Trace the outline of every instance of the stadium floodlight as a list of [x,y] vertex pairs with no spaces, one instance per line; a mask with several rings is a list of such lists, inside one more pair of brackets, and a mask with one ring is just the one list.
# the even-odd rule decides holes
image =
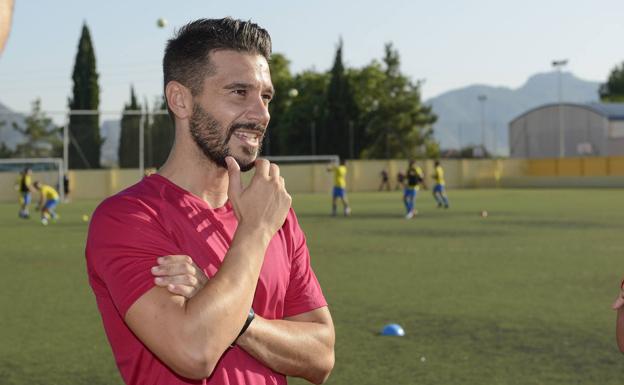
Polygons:
[[60,201],[63,202],[65,198],[64,183],[65,172],[63,160],[62,158],[10,158],[6,159],[0,159],[0,172],[12,172],[16,173],[20,172],[26,167],[30,167],[34,172],[43,173],[44,181],[53,186],[56,184],[60,197]]

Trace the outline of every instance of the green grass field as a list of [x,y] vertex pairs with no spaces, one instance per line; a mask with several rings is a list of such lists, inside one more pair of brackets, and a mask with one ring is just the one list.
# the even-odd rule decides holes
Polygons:
[[[353,217],[329,217],[329,197],[325,195],[296,195],[293,200],[313,256],[313,265],[331,307],[337,331],[336,365],[328,384],[595,384],[622,384],[624,357],[618,352],[614,339],[614,312],[609,309],[624,271],[624,190],[474,190],[450,191],[451,210],[437,210],[428,192],[421,193],[416,204],[421,213],[411,221],[404,220],[400,192],[351,194]],[[0,320],[0,384],[121,384],[85,274],[83,249],[87,226],[80,217],[91,212],[97,202],[79,202],[61,206],[61,222],[44,228],[35,220],[18,220],[16,205],[0,204],[0,225],[2,229]],[[402,324],[407,334],[402,338],[377,335],[384,324],[392,322]],[[480,210],[488,210],[488,218],[480,218]],[[291,379],[293,385],[305,382]]]

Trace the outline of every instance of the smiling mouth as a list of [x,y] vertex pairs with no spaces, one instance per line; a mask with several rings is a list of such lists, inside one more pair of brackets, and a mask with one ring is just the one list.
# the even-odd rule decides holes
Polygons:
[[263,136],[263,132],[255,131],[242,130],[238,129],[233,134],[237,139],[246,144],[253,147],[258,147]]

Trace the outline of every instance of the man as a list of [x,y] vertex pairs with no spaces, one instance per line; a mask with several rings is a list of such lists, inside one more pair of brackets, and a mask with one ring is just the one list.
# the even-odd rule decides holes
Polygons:
[[[267,31],[252,23],[227,18],[218,20],[198,20],[183,26],[167,44],[163,62],[165,93],[169,111],[175,126],[175,142],[166,162],[156,174],[143,178],[139,183],[104,201],[95,211],[89,229],[86,251],[88,273],[112,350],[124,381],[128,384],[286,384],[286,376],[301,377],[315,383],[323,383],[332,369],[334,361],[334,328],[326,302],[311,267],[308,250],[277,165],[256,158],[269,121],[268,105],[274,93],[268,65],[272,44]],[[155,284],[151,273],[167,267],[158,262],[176,255],[188,255],[209,279],[189,300]],[[240,173],[255,167],[255,174],[247,187],[243,189]]]
[[338,165],[334,164],[328,167],[326,171],[334,173],[334,186],[332,192],[332,216],[336,216],[337,210],[337,199],[340,199],[342,203],[344,216],[349,216],[351,213],[351,211],[348,200],[346,196],[346,176],[347,172],[346,161],[343,159],[341,159]]
[[384,167],[381,172],[381,182],[379,187],[379,191],[383,191],[385,189],[389,192],[391,188],[390,187],[389,177],[388,173]]
[[397,174],[397,179],[396,177],[397,183],[395,189],[395,190],[399,190],[405,188],[405,182],[404,184],[405,179],[405,175],[400,169]]
[[445,191],[445,186],[444,171],[440,164],[440,162],[436,160],[434,164],[434,173],[432,176],[435,182],[433,190],[433,196],[437,203],[438,209],[443,207],[447,209],[449,208],[449,203],[448,198]]
[[40,199],[38,204],[37,209],[41,211],[41,222],[44,226],[48,225],[50,219],[56,220],[58,216],[55,211],[55,209],[59,202],[59,195],[57,191],[52,187],[48,185],[42,183],[36,180],[33,185],[36,190],[40,192]]
[[29,206],[31,202],[31,192],[32,188],[31,183],[32,175],[32,171],[30,167],[26,167],[20,174],[17,185],[19,192],[20,196],[19,200],[20,204],[19,217],[27,220],[30,216],[29,211]]
[[13,12],[14,0],[0,0],[0,55],[1,55],[10,32],[12,17]]
[[405,218],[410,219],[414,217],[417,213],[415,206],[415,201],[417,193],[420,187],[424,180],[423,173],[422,169],[416,165],[414,160],[409,160],[406,176],[406,184],[404,190],[403,199],[406,210],[406,214]]
[[616,342],[620,351],[620,352],[624,353],[624,279],[620,284],[620,292],[612,305],[612,309],[617,312],[616,319]]

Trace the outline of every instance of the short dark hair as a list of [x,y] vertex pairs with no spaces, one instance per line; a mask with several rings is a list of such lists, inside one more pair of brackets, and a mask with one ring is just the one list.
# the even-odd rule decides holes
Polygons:
[[209,61],[209,54],[216,50],[231,50],[262,55],[269,61],[271,53],[271,38],[267,31],[251,21],[243,21],[228,17],[221,19],[199,19],[185,25],[177,31],[174,37],[167,42],[163,62],[164,88],[171,81],[177,81],[190,89],[193,95],[201,94],[204,77],[211,75],[214,70]]

